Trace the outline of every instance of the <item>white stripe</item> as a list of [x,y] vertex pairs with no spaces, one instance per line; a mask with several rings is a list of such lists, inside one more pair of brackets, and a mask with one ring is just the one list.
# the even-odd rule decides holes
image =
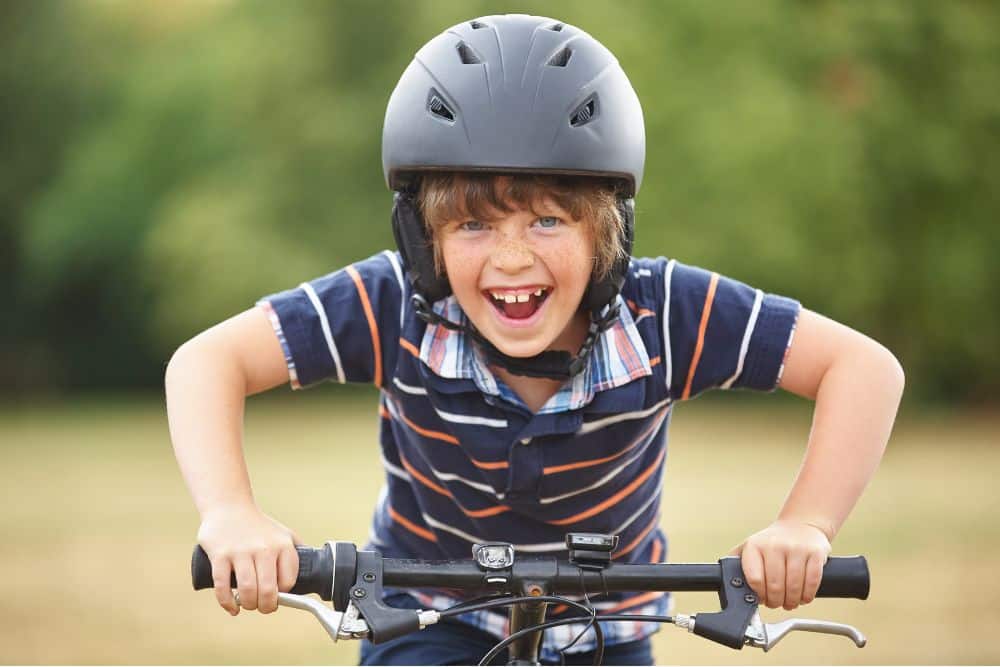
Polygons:
[[383,456],[381,459],[383,465],[387,472],[408,482],[413,481],[409,473],[403,469],[391,463]]
[[644,313],[634,320],[634,324],[638,323],[644,319],[651,316],[653,314],[651,313]]
[[[557,496],[549,497],[540,499],[540,504],[549,504],[595,489],[609,482],[623,470],[629,466],[636,460],[646,452],[639,447],[640,451],[627,460],[618,467],[591,485]],[[657,429],[653,428],[649,437],[650,441],[656,435]]]
[[318,315],[320,319],[321,327],[330,353],[336,369],[338,382],[342,384],[346,382],[338,351],[333,339],[328,320],[324,309],[313,287],[308,283],[303,283],[299,286],[304,290]]
[[763,297],[763,292],[757,288],[754,302],[741,345],[738,363],[734,374],[725,382],[720,387],[724,389],[729,389],[738,378],[742,372],[748,348],[755,326],[759,313]]
[[[441,472],[432,467],[428,466],[433,475],[440,481],[444,482],[451,481],[456,481],[467,485],[492,497],[503,499],[504,494],[496,494],[493,488],[487,485],[471,481],[454,474]],[[408,482],[412,481],[412,477],[406,470],[392,464],[383,457],[382,462],[388,472]]]
[[[465,540],[471,543],[482,543],[490,541],[483,538],[474,536],[470,534],[436,520],[425,513],[421,513],[421,515],[427,525],[448,532]],[[532,552],[566,551],[566,546],[564,542],[550,542],[552,543],[530,544],[514,544],[515,551]]]
[[584,435],[611,425],[625,421],[642,418],[647,416],[653,413],[665,405],[669,404],[673,400],[669,397],[644,410],[631,412],[623,413],[591,422],[584,423],[577,432],[578,435]]
[[676,261],[672,259],[668,262],[665,272],[664,283],[665,294],[664,301],[663,328],[663,336],[664,346],[663,357],[666,382],[666,388],[669,395],[671,389],[672,379],[672,360],[669,321],[671,290],[671,282],[672,274]]
[[390,413],[391,417],[398,421],[401,421],[399,411],[396,406],[394,401],[387,398],[384,402],[385,406],[387,407]]
[[388,259],[392,266],[398,282],[400,290],[400,332],[402,332],[404,320],[404,315],[405,303],[403,296],[405,292],[402,271],[396,258],[394,253],[388,250],[384,250],[383,253]]
[[[505,494],[497,494],[493,487],[486,484],[472,481],[455,474],[449,473],[443,473],[432,467],[428,466],[434,475],[438,480],[443,482],[452,481],[457,481],[477,490],[502,500]],[[385,404],[389,411],[391,416],[397,421],[401,421],[400,413],[394,402],[386,399]]]
[[[612,534],[620,534],[646,510],[652,502],[658,499],[660,495],[659,490],[662,486],[661,484],[657,484],[657,492],[651,495],[649,499],[632,515],[620,526],[613,531]],[[657,475],[658,479],[662,476],[661,475]]]
[[427,389],[410,385],[401,382],[397,377],[393,377],[393,383],[403,392],[414,395],[427,395]]
[[440,417],[446,421],[457,423],[479,425],[488,426],[498,428],[505,428],[509,425],[506,420],[464,415],[460,415],[443,411],[436,408],[434,409]]
[[495,490],[489,485],[472,481],[455,474],[441,472],[430,466],[431,471],[438,480],[443,482],[450,481],[457,481],[477,490],[502,500],[505,497],[503,493],[497,494]]

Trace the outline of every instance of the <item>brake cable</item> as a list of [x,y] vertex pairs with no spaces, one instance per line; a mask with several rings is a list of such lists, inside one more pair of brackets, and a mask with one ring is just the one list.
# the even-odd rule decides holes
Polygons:
[[[445,618],[473,611],[506,607],[516,604],[544,602],[563,604],[584,612],[586,616],[590,617],[589,623],[593,626],[596,638],[595,659],[594,665],[599,665],[603,658],[604,646],[604,639],[603,630],[596,621],[596,609],[564,597],[547,595],[535,596],[503,597],[474,604],[461,603],[440,612],[440,617]],[[508,637],[496,645],[487,655],[490,660],[511,643]],[[544,629],[545,624],[539,624],[517,632],[510,636],[519,638],[526,635],[533,629]],[[585,620],[580,617],[572,617],[559,624],[579,623]],[[489,664],[485,657],[479,664],[482,665]]]
[[[491,649],[480,662],[479,665],[486,665],[510,644],[528,633],[580,622],[580,618],[572,617],[571,618],[557,619],[526,628],[515,633],[504,639]],[[663,623],[674,623],[673,617],[668,616],[636,615],[622,614],[601,616],[599,621],[627,621],[640,620]],[[599,657],[603,658],[603,636],[600,643],[602,655]],[[595,652],[595,665],[600,663],[596,661],[597,656]],[[597,623],[594,627],[599,628],[601,624]]]

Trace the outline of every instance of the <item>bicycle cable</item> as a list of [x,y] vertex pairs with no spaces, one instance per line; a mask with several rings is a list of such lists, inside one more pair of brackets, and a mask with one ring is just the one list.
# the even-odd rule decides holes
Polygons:
[[[564,667],[566,663],[565,652],[577,644],[591,627],[596,623],[597,613],[596,607],[591,600],[586,586],[582,567],[578,571],[580,579],[581,588],[585,604],[591,611],[590,618],[578,634],[566,645],[556,650],[560,657],[560,665]],[[600,573],[605,596],[608,596],[606,582],[602,570]],[[598,658],[595,654],[595,664],[599,664]],[[603,649],[600,656],[601,660],[603,657]]]
[[[502,593],[498,594],[481,596],[462,601],[448,608],[446,611],[458,613],[465,613],[470,610],[465,608],[471,607],[480,603],[493,601],[504,600],[512,598],[514,594],[508,593]],[[476,611],[475,608],[470,611]]]
[[[515,604],[545,602],[563,604],[584,612],[587,616],[591,617],[595,633],[596,646],[595,651],[595,665],[603,658],[604,642],[603,629],[596,622],[596,609],[590,608],[573,600],[558,596],[524,596],[520,597],[503,597],[474,604],[461,603],[440,612],[441,619],[473,611],[506,607]],[[502,640],[498,652],[495,647],[488,654],[491,660],[510,643]],[[578,623],[584,621],[579,617],[573,617],[569,622]],[[519,637],[527,633],[522,631],[515,634]],[[537,624],[528,628],[541,628]],[[481,661],[480,665],[489,664]]]
[[[502,640],[489,651],[480,662],[479,665],[487,665],[492,660],[511,643],[529,633],[578,622],[580,622],[580,618],[567,618],[550,621],[526,628],[514,633]],[[669,616],[619,614],[603,616],[598,620],[615,622],[641,620],[662,623],[674,623],[674,618]],[[601,658],[603,658],[603,635],[600,642],[601,651]],[[595,666],[600,664],[596,650],[595,651]],[[596,623],[595,630],[600,628],[600,623]]]

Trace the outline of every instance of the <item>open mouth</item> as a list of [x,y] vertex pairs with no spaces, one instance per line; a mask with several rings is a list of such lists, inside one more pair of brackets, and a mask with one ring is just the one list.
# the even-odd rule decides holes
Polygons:
[[485,291],[485,295],[497,310],[507,318],[518,320],[530,318],[541,306],[547,298],[550,292],[550,288],[541,287],[528,290]]

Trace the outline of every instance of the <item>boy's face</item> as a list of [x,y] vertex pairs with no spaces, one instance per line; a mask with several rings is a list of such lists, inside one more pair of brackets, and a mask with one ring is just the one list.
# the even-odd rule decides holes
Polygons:
[[573,219],[552,201],[536,205],[537,213],[523,209],[506,214],[500,212],[490,221],[462,219],[449,221],[440,228],[437,237],[451,288],[463,310],[478,330],[502,352],[512,357],[530,357],[548,349],[576,352],[585,338],[588,320],[579,307],[592,273],[594,252],[593,241],[586,225]]

